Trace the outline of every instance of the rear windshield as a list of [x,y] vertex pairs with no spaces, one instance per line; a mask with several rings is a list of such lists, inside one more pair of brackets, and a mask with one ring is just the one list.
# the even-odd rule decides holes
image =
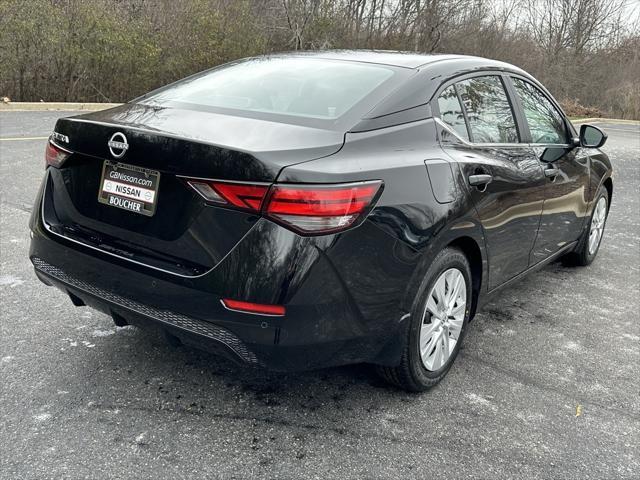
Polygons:
[[178,103],[238,111],[291,116],[323,120],[335,120],[344,115],[374,91],[383,90],[396,72],[395,68],[382,65],[297,57],[293,58],[258,58],[218,68],[184,80],[164,88],[140,100],[142,103],[160,105]]

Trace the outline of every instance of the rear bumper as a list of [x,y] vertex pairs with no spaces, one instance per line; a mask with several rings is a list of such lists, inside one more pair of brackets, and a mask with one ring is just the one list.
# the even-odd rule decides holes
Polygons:
[[[31,222],[32,235],[30,257],[37,275],[42,281],[67,293],[75,304],[86,305],[134,325],[158,327],[175,335],[184,342],[249,365],[282,371],[304,370],[362,362],[393,365],[399,361],[405,323],[398,302],[387,299],[380,305],[380,298],[366,291],[350,293],[349,286],[357,285],[354,279],[344,278],[344,273],[333,262],[328,253],[303,242],[301,237],[288,238],[291,234],[265,220],[256,233],[268,239],[277,237],[285,246],[271,246],[284,252],[280,258],[287,267],[277,266],[270,262],[253,262],[251,271],[237,259],[249,256],[242,241],[220,265],[206,275],[196,278],[181,278],[120,260],[55,236],[46,230],[37,208]],[[286,306],[286,316],[272,317],[229,311],[221,305],[220,298],[236,298],[259,303],[280,303]],[[367,305],[358,300],[360,294],[371,302]]]
[[35,256],[31,260],[38,278],[46,284],[54,286],[68,294],[76,305],[86,305],[120,320],[124,319],[127,323],[143,327],[158,327],[178,337],[185,343],[223,356],[234,361],[252,366],[284,371],[305,370],[343,364],[366,362],[389,363],[392,357],[385,353],[389,337],[361,337],[346,339],[328,339],[320,343],[305,343],[316,342],[314,338],[297,338],[297,345],[280,344],[278,336],[282,335],[282,329],[270,326],[268,316],[257,325],[241,324],[222,318],[216,323],[189,317],[171,310],[154,307],[99,287],[71,275]]

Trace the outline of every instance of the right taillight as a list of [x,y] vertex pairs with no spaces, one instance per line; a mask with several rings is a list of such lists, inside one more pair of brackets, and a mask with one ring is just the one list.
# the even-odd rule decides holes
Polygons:
[[269,192],[263,211],[269,218],[302,234],[316,235],[335,232],[349,228],[359,223],[371,209],[381,190],[382,184],[380,180],[336,185],[304,185],[286,184],[274,185]]
[[56,145],[50,140],[47,143],[45,151],[45,161],[47,166],[52,166],[58,168],[62,165],[71,154],[71,152],[60,147]]
[[383,182],[378,180],[340,184],[282,184],[268,185],[185,178],[186,183],[210,203],[263,214],[268,218],[302,235],[317,235],[337,232],[359,224],[366,216],[381,193]]

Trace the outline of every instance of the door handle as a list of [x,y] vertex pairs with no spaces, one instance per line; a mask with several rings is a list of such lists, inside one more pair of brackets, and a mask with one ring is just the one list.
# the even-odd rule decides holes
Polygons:
[[469,184],[472,186],[481,186],[486,185],[492,182],[493,178],[492,175],[488,174],[477,174],[475,175],[470,175],[468,178]]
[[545,176],[552,179],[556,177],[559,173],[559,169],[554,167],[551,167],[544,169]]

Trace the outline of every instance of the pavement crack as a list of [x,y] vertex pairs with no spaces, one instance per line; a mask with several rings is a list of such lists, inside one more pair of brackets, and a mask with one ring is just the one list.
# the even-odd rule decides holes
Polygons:
[[4,201],[3,203],[2,201],[3,207],[7,206],[27,213],[31,213],[33,208],[33,205],[8,201]]
[[[471,354],[465,354],[465,356],[471,359],[475,362],[482,364],[502,374],[512,378],[521,384],[541,390],[545,392],[560,396],[573,403],[576,398],[582,398],[583,394],[577,394],[567,393],[566,391],[551,387],[521,373],[502,367],[479,356]],[[636,421],[640,421],[640,415],[630,413],[622,409],[591,400],[581,400],[581,404],[594,406],[610,412],[613,412],[620,416]]]

